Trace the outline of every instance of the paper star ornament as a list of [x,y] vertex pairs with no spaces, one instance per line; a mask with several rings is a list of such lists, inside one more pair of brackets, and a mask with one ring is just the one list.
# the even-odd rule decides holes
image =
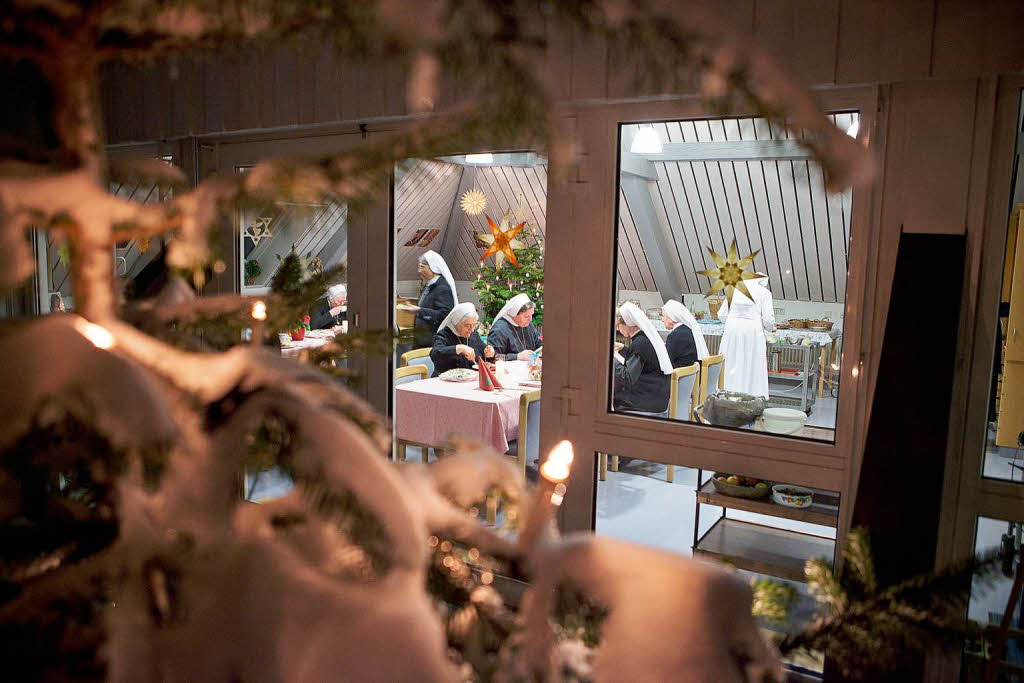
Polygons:
[[274,218],[271,217],[260,217],[249,226],[245,230],[244,236],[252,240],[254,245],[258,245],[263,239],[273,237],[273,234],[269,227]]
[[464,193],[461,199],[460,205],[463,211],[468,215],[480,215],[486,208],[487,204],[487,200],[484,194],[479,190],[474,188]]
[[719,255],[711,248],[706,248],[717,268],[701,270],[696,273],[709,277],[713,284],[705,296],[710,296],[724,290],[730,307],[734,292],[739,291],[752,300],[754,300],[744,281],[761,277],[749,268],[758,254],[758,250],[740,259],[738,255],[736,240],[734,238],[725,258]]
[[511,210],[503,215],[500,225],[496,224],[489,216],[485,216],[491,233],[475,234],[476,242],[486,248],[481,258],[481,263],[494,254],[496,266],[500,268],[506,256],[514,266],[518,267],[518,260],[514,251],[525,249],[528,245],[514,237],[525,227],[525,222],[521,222],[510,228]]

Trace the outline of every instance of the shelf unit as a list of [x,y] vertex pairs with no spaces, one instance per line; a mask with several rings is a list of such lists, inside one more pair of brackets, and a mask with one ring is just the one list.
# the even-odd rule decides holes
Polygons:
[[[835,528],[838,523],[838,497],[816,491],[810,508],[800,509],[778,505],[769,499],[754,500],[723,495],[717,492],[710,478],[702,483],[704,470],[698,470],[698,487],[696,499],[693,552],[695,557],[703,556],[726,562],[741,569],[798,582],[804,582],[804,566],[808,560],[819,557],[834,559],[835,541],[828,538],[728,517],[727,510],[731,509]],[[700,534],[700,507],[704,503],[722,508],[722,515],[704,534]]]

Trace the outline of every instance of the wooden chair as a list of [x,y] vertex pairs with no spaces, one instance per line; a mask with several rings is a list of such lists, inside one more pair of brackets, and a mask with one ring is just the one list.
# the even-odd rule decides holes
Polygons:
[[[691,420],[699,390],[699,385],[697,381],[701,367],[700,363],[695,363],[689,366],[674,369],[671,376],[669,408],[669,419],[687,421]],[[667,481],[671,483],[674,479],[674,465],[668,464],[667,469]]]
[[433,375],[434,371],[434,365],[430,357],[431,348],[427,347],[412,350],[402,354],[400,358],[400,363],[401,367],[405,367],[419,364],[425,366],[428,371],[428,377]]
[[709,356],[700,361],[701,365],[700,382],[698,401],[694,404],[693,409],[705,402],[708,396],[709,387],[716,389],[722,389],[724,385],[724,355],[719,354],[717,355]]
[[[394,384],[397,386],[422,379],[426,379],[429,375],[428,368],[423,364],[418,363],[411,365],[405,365],[395,370],[394,375]],[[406,447],[409,445],[415,445],[421,448],[423,462],[427,461],[427,446],[420,444],[415,444],[400,440],[396,440],[396,461],[404,461],[406,458]]]
[[516,456],[522,471],[525,477],[527,463],[539,456],[540,422],[540,404],[541,390],[536,390],[524,393],[520,397],[519,422]]

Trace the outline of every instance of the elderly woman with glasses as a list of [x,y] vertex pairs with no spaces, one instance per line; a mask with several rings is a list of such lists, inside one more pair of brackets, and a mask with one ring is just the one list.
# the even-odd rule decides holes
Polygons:
[[485,344],[476,330],[479,317],[473,304],[467,302],[455,306],[442,322],[435,336],[430,358],[434,364],[434,377],[438,376],[446,371],[457,368],[471,369],[478,359],[493,360],[495,353],[493,347]]
[[493,346],[498,358],[505,360],[530,360],[534,352],[541,346],[540,335],[532,321],[535,305],[526,294],[519,294],[510,298],[495,318],[488,333],[488,343]]

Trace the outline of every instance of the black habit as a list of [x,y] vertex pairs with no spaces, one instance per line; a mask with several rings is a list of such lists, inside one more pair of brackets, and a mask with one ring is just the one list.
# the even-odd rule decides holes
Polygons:
[[433,378],[450,369],[461,368],[471,369],[474,363],[462,355],[456,353],[456,346],[460,344],[467,345],[473,348],[480,359],[484,357],[485,344],[475,329],[468,339],[458,337],[450,328],[446,327],[439,330],[434,337],[430,357],[434,365]]
[[686,324],[678,323],[668,336],[666,342],[667,349],[673,368],[678,368],[691,366],[699,360],[693,332]]
[[625,363],[614,362],[614,383],[613,406],[616,411],[632,411],[658,413],[667,410],[670,392],[670,376],[663,372],[654,347],[643,331],[639,331],[620,352]]
[[510,323],[505,317],[495,321],[488,332],[487,343],[493,347],[497,358],[507,360],[516,360],[517,354],[522,351],[527,350],[535,351],[541,346],[540,335],[532,323],[523,328]]
[[420,348],[430,347],[441,323],[455,305],[453,293],[445,277],[438,277],[434,283],[425,286],[418,303],[420,309],[416,314],[414,322],[414,348]]

